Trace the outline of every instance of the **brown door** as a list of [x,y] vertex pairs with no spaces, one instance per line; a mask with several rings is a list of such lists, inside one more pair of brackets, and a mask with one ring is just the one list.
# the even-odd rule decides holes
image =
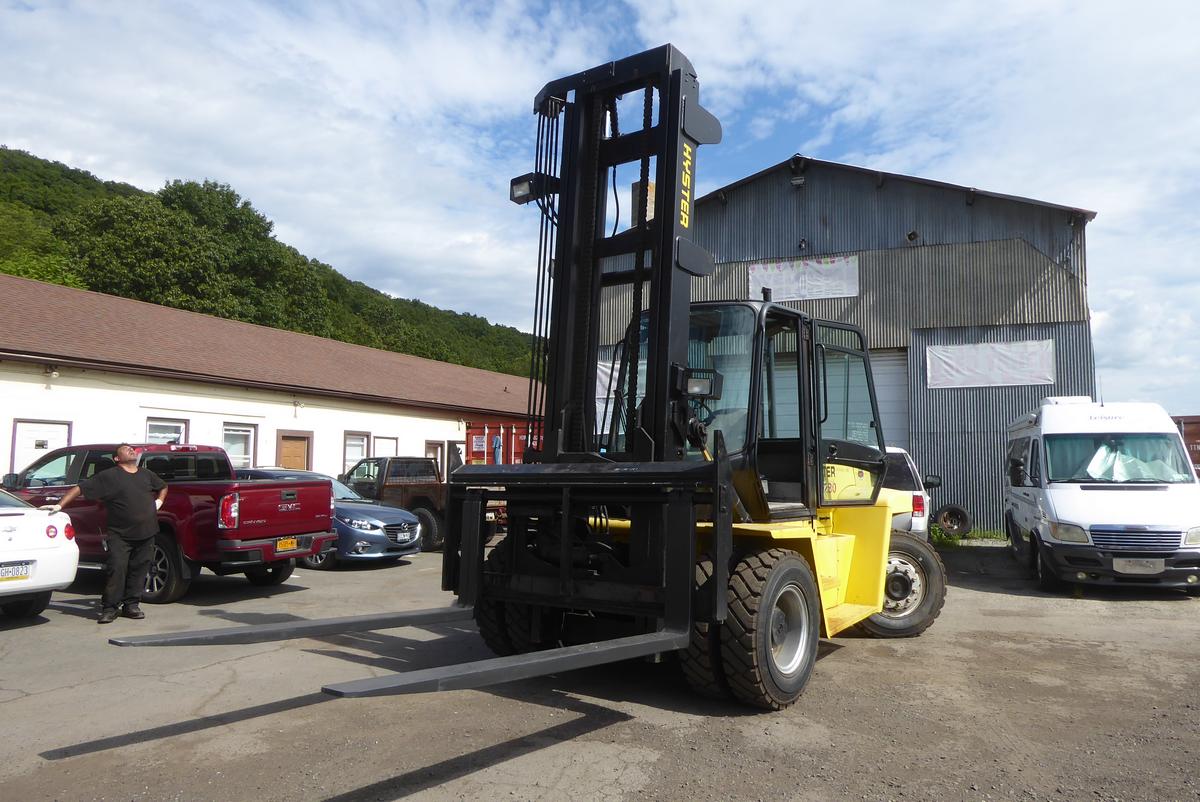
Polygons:
[[297,470],[307,470],[309,466],[309,458],[308,454],[309,444],[309,438],[302,436],[296,436],[282,435],[280,445],[280,466],[286,468]]

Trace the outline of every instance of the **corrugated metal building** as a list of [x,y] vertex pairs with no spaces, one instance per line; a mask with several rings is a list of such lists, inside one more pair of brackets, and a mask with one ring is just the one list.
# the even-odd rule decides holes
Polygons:
[[865,331],[873,353],[873,366],[887,443],[908,448],[923,471],[943,475],[943,488],[932,492],[934,507],[955,503],[971,513],[978,528],[999,529],[1002,525],[1002,447],[1006,425],[1048,395],[1094,395],[1094,369],[1086,291],[1085,226],[1096,214],[1085,210],[797,156],[699,199],[695,239],[715,256],[716,274],[692,281],[695,300],[758,297],[765,270],[789,278],[792,301],[773,286],[774,299],[818,317],[854,323]]

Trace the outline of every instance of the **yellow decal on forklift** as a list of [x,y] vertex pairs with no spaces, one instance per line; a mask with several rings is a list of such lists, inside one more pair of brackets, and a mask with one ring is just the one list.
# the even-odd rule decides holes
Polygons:
[[825,464],[824,469],[824,499],[832,501],[837,500],[865,500],[870,498],[874,483],[874,478],[871,473],[854,467],[836,464]]
[[693,163],[693,147],[684,140],[681,176],[680,221],[680,225],[685,228],[689,228],[690,218],[690,203],[692,195]]

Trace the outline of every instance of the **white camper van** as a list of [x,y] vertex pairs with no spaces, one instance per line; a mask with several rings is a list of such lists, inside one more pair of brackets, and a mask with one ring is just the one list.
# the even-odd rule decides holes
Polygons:
[[1036,410],[1018,419],[1008,428],[1005,527],[1014,554],[1047,591],[1057,588],[1062,582],[1181,588],[1200,595],[1200,488],[1176,425],[1159,405],[1144,403],[1095,403],[1086,397],[1049,397]]

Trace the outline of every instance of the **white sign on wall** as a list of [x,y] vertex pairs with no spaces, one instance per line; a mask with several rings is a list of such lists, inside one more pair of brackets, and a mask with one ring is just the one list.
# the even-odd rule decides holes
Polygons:
[[749,265],[749,284],[748,297],[754,299],[762,298],[762,288],[770,288],[774,301],[803,300],[857,296],[859,292],[859,268],[857,255],[813,259],[791,260]]
[[932,389],[962,387],[1054,384],[1056,375],[1054,344],[1052,340],[1041,340],[960,345],[931,345],[926,348],[927,386]]

